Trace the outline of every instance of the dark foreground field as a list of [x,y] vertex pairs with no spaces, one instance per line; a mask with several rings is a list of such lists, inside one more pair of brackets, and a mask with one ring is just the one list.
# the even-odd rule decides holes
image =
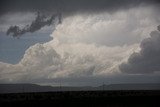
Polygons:
[[39,106],[47,107],[51,106],[56,107],[61,106],[65,107],[67,106],[71,106],[78,107],[76,106],[85,107],[90,107],[94,106],[99,107],[160,107],[160,91],[156,90],[155,91],[145,90],[147,91],[141,90],[135,90],[137,91],[130,90],[126,91],[74,91],[54,92],[48,92],[28,93],[16,93],[4,94],[0,94],[0,105],[7,106],[18,106],[25,107],[23,106],[34,107],[41,107]]

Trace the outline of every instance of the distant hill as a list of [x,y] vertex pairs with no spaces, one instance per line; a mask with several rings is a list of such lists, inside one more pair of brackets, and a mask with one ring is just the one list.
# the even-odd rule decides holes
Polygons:
[[48,86],[42,86],[34,84],[0,84],[0,93],[16,93],[33,92],[44,92],[61,91],[86,91],[103,90],[160,90],[160,84],[153,84],[151,83],[147,84],[149,83],[143,84],[135,84],[137,83],[133,84],[134,83],[130,84],[116,84],[104,85],[97,87],[92,87],[88,86],[84,87],[73,87],[67,86],[69,87],[63,86],[54,86],[56,87]]
[[54,87],[50,86],[43,86],[35,84],[0,84],[0,93],[17,93],[32,92],[45,92],[60,91],[77,91],[86,90],[90,90],[93,88],[91,87],[73,87],[57,86]]
[[128,84],[117,84],[103,85],[99,87],[99,89],[108,90],[160,90],[160,83],[132,83]]

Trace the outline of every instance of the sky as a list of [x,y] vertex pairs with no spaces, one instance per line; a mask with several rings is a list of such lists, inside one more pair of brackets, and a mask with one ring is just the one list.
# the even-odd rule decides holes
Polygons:
[[97,86],[103,83],[107,84],[124,83],[160,83],[160,37],[160,4],[159,0],[44,0],[1,0],[0,7],[0,83],[34,83],[48,85],[58,85],[60,84],[68,86]]

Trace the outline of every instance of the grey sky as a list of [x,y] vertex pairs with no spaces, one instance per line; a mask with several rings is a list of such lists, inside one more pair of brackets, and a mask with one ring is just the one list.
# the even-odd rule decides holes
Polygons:
[[115,11],[121,9],[127,9],[131,7],[137,6],[143,4],[148,5],[148,4],[150,5],[159,3],[159,0],[66,0],[68,1],[64,0],[33,0],[13,0],[15,1],[9,0],[1,0],[0,7],[0,11],[1,15],[6,14],[4,13],[9,12],[30,11],[34,12],[35,11],[48,12],[52,12],[50,13],[57,11],[63,12],[67,14],[73,13],[76,12],[85,12],[92,11],[90,12],[103,11],[108,11],[110,12]]

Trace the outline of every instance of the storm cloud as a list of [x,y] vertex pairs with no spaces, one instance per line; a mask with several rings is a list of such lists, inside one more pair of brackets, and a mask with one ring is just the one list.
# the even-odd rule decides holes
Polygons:
[[159,72],[160,70],[160,55],[159,57],[160,53],[160,24],[157,28],[157,30],[153,31],[150,33],[150,37],[145,39],[141,42],[140,47],[141,50],[139,52],[135,52],[129,57],[128,62],[121,64],[120,67],[119,67],[122,72],[127,73],[139,73],[137,74],[150,73]]
[[41,28],[45,26],[49,26],[54,23],[55,23],[57,17],[58,23],[58,24],[61,23],[61,15],[59,14],[55,14],[53,15],[49,18],[48,18],[44,15],[43,15],[38,12],[37,15],[36,19],[29,25],[27,25],[23,28],[22,29],[18,26],[17,25],[13,26],[10,26],[6,33],[8,35],[12,34],[13,37],[19,37],[24,34],[28,32],[32,33],[36,31],[41,29]]
[[159,4],[159,0],[115,0],[117,1],[109,0],[66,0],[68,1],[64,0],[26,0],[1,0],[0,7],[0,16],[6,13],[15,12],[24,12],[28,11],[33,12],[37,11],[49,13],[52,12],[63,12],[63,14],[67,14],[68,15],[79,12],[93,12],[108,11],[110,12],[122,9],[126,9],[137,6],[142,4],[144,5],[148,4],[150,5],[154,4]]
[[[108,75],[114,75],[119,74],[118,66],[126,59],[126,56],[129,56],[138,46],[138,44],[129,45],[125,45],[121,46],[115,45],[112,47],[102,44],[99,42],[95,43],[94,37],[98,37],[100,38],[107,39],[108,36],[102,35],[106,33],[104,29],[102,33],[102,28],[109,28],[109,25],[113,27],[107,30],[116,28],[116,31],[122,31],[118,33],[123,33],[122,29],[118,29],[120,25],[127,25],[127,22],[120,22],[118,27],[117,25],[115,17],[126,19],[125,14],[122,18],[120,14],[115,14],[112,18],[112,22],[106,19],[104,19],[100,21],[96,21],[100,15],[94,15],[89,16],[87,15],[83,16],[75,15],[77,16],[68,17],[63,20],[63,23],[58,25],[51,35],[53,39],[50,41],[42,44],[38,43],[28,48],[25,53],[22,59],[16,64],[11,64],[0,62],[0,82],[17,82],[21,81],[26,82],[30,82],[42,80],[42,81],[46,80],[52,83],[51,80],[59,78],[79,78],[81,79],[91,77],[95,77],[103,75],[107,76]],[[106,17],[110,14],[106,13],[101,15]],[[95,29],[100,32],[95,33]],[[89,38],[90,42],[87,42]],[[102,40],[97,40],[100,41]]]
[[[9,26],[7,25],[5,25],[9,18],[8,19],[4,19],[4,17],[6,14],[10,14],[11,16],[8,17],[12,17],[12,15],[12,14],[20,12],[20,13],[24,13],[28,12],[32,13],[39,12],[43,14],[46,14],[50,16],[54,14],[52,13],[60,13],[59,21],[61,24],[61,15],[64,18],[75,15],[76,14],[97,14],[105,12],[107,12],[111,14],[118,11],[122,10],[126,10],[131,8],[147,6],[153,6],[156,8],[154,9],[159,8],[160,3],[159,0],[115,0],[117,1],[109,0],[63,0],[33,0],[35,1],[29,0],[13,0],[15,1],[9,0],[1,0],[0,7],[0,25],[3,26],[1,25]],[[13,33],[12,36],[14,37],[18,37],[21,35],[26,33],[27,32],[32,32],[36,31],[40,29],[44,26],[47,25],[47,26],[51,25],[49,24],[54,18],[49,20],[49,18],[46,22],[45,18],[36,16],[38,17],[37,18],[35,21],[33,21],[31,25],[28,25],[23,28],[20,28],[18,25],[19,22],[17,22],[17,24],[13,26],[9,25],[10,27],[9,28],[7,31],[7,35],[10,35],[8,34]],[[7,27],[0,27],[6,31],[6,29]]]
[[[22,59],[16,64],[12,64],[0,62],[0,82],[3,83],[32,82],[40,83],[46,81],[47,84],[54,84],[55,80],[62,81],[62,85],[67,82],[73,85],[73,81],[77,85],[81,84],[81,80],[88,84],[92,83],[92,80],[102,81],[107,77],[119,75],[131,75],[127,73],[152,73],[156,69],[150,66],[156,65],[158,69],[158,53],[160,53],[159,44],[160,37],[159,30],[157,30],[151,33],[151,37],[144,40],[151,31],[155,30],[155,26],[160,23],[159,6],[159,0],[87,0],[33,0],[5,0],[0,2],[0,25],[4,27],[4,32],[12,25],[17,25],[10,27],[14,30],[8,31],[9,35],[11,31],[15,37],[19,36],[27,32],[33,32],[38,30],[45,26],[49,26],[48,21],[52,19],[52,15],[60,12],[63,18],[63,23],[58,25],[51,33],[52,40],[45,43],[38,43],[30,47],[26,50]],[[48,16],[42,19],[42,21],[36,20],[30,18],[35,12],[39,12]],[[61,17],[57,17],[59,22],[57,23],[61,23]],[[145,82],[151,81],[148,76]],[[138,46],[142,39],[143,40],[140,47]],[[124,80],[129,82],[129,77]],[[159,81],[159,77],[158,79],[154,79],[154,81]],[[136,80],[131,78],[135,82],[139,80]],[[128,60],[128,62],[124,63],[123,62]],[[144,69],[147,65],[148,68]],[[153,68],[148,70],[149,67]],[[23,18],[20,16],[26,16]],[[140,79],[144,79],[140,77]],[[147,75],[149,74],[142,74]]]

